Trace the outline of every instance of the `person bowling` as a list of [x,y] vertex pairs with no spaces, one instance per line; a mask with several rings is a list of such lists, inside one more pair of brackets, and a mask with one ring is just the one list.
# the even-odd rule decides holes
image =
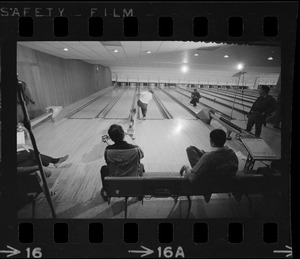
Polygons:
[[153,96],[154,90],[151,88],[149,88],[148,91],[144,91],[139,94],[139,99],[137,103],[137,104],[141,109],[143,118],[142,116],[143,121],[144,120],[146,119],[147,109],[148,105],[153,98]]

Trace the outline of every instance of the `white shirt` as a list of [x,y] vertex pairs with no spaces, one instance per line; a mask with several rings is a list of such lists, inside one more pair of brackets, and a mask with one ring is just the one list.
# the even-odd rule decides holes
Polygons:
[[[24,131],[20,131],[22,132],[17,132],[17,151],[19,151],[24,150],[23,145],[25,145],[25,136]],[[18,146],[19,144],[19,148]]]
[[28,153],[30,148],[31,150],[32,148],[30,146],[26,145],[25,133],[24,131],[20,131],[18,132],[17,133],[17,152],[24,150],[26,150]]
[[151,93],[147,91],[143,91],[145,92],[141,92],[140,95],[140,101],[143,103],[148,104],[152,99],[152,93]]

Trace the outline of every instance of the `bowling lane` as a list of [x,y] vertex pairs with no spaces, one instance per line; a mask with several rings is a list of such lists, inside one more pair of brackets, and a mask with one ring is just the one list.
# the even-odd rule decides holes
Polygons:
[[[233,110],[230,108],[214,102],[201,97],[199,107],[199,111],[202,109],[200,105],[203,104],[204,104],[213,108],[224,113],[225,114],[234,118],[239,121],[244,121],[247,119],[245,115],[235,110]],[[183,89],[177,88],[175,89],[177,90],[185,95],[190,99],[189,93]],[[208,109],[207,108],[207,107],[203,106],[203,108]],[[244,126],[245,124],[246,123],[241,124]]]
[[105,117],[105,119],[127,119],[129,116],[132,105],[133,99],[135,94],[136,86],[130,86],[124,93],[111,109]]
[[219,97],[223,100],[227,100],[233,102],[235,98],[235,103],[238,104],[243,105],[246,107],[252,108],[251,107],[255,100],[251,100],[251,101],[244,96],[241,96],[233,94],[228,94],[221,92],[217,91],[219,90],[214,91],[208,90],[199,89],[199,92],[202,94],[208,94],[208,96],[217,97]]
[[97,100],[88,105],[84,108],[80,110],[76,113],[69,118],[76,119],[90,119],[94,118],[98,115],[100,111],[104,109],[108,104],[122,93],[124,88],[119,87],[115,88],[111,89],[113,90],[106,93],[106,94]]
[[238,92],[228,92],[228,90],[216,89],[207,89],[201,88],[200,91],[205,91],[209,93],[213,93],[218,94],[224,96],[235,97],[236,95],[236,99],[238,99],[242,100],[247,103],[252,104],[253,104],[255,100],[256,100],[258,96],[256,97],[251,97],[246,94],[242,94]]
[[[153,99],[148,105],[147,110],[147,119],[160,119],[158,120],[164,119],[164,117],[159,108]],[[148,91],[148,88],[145,86],[140,86],[140,92],[144,91]],[[139,109],[139,117],[137,118],[141,118],[142,116],[140,108]],[[155,92],[157,88],[154,88]],[[153,94],[156,95],[155,93]],[[136,101],[138,100],[137,98]]]
[[202,97],[206,97],[211,98],[217,102],[223,103],[224,105],[231,106],[233,105],[233,102],[235,108],[239,109],[247,113],[250,111],[251,107],[251,106],[246,104],[242,105],[241,105],[239,101],[235,101],[235,103],[234,103],[234,99],[235,98],[231,98],[231,101],[228,97],[228,99],[223,99],[225,98],[221,95],[217,95],[213,94],[213,95],[209,93],[206,93],[200,90],[201,91],[199,91]]
[[[250,99],[251,97],[255,99],[258,97],[259,97],[259,95],[258,90],[254,90],[254,89],[252,90],[248,89],[244,89],[243,92],[243,94],[249,97]],[[237,89],[227,89],[222,91],[232,92],[230,93],[234,93],[238,92],[236,93],[242,94],[242,90],[241,89],[235,90]]]
[[156,95],[160,100],[173,117],[175,119],[191,119],[195,120],[196,118],[190,113],[185,109],[177,103],[170,97],[166,94],[159,88],[157,88],[157,89],[155,92]]
[[[176,90],[178,89],[174,88],[170,88],[172,89],[168,89],[168,92],[177,99],[188,106],[188,107],[196,113],[200,112],[203,109],[208,109],[207,107],[201,104],[201,100],[200,98],[200,103],[195,107],[188,105],[190,101],[190,97],[189,96],[185,94],[183,95],[177,91]],[[243,120],[242,116],[240,119],[236,119],[236,117],[232,122],[241,127],[244,128],[246,127],[246,123],[244,118]],[[211,124],[214,128],[221,128],[226,131],[226,129],[223,125],[218,122],[212,119]],[[224,113],[224,107],[222,106],[217,106],[213,108],[215,108]],[[206,124],[200,120],[199,122]],[[213,107],[212,105],[209,106]]]
[[[216,89],[214,90],[220,91],[218,90],[227,92],[236,93],[245,96],[249,98],[253,98],[255,101],[259,96],[259,91],[254,89],[243,89],[245,90],[237,89],[239,90],[233,89]],[[270,95],[276,99],[278,94],[271,89],[270,89],[269,95]],[[212,90],[211,88],[210,90]]]
[[[231,122],[245,130],[247,123],[247,119],[246,115],[241,113],[237,111],[219,104],[215,103],[204,98],[200,98],[200,103],[197,108],[199,107],[199,112],[202,108],[201,107],[201,103],[205,104],[211,107],[216,109],[221,112],[233,118]],[[269,127],[263,127],[261,136],[267,143],[276,154],[279,157],[281,157],[281,132]],[[221,128],[225,130],[226,132],[226,129],[218,122],[212,119],[211,124],[215,128]],[[183,89],[177,88],[175,89],[179,91],[186,95],[187,92]],[[177,98],[176,93],[175,95],[176,90],[173,90],[172,95]],[[254,128],[253,126],[252,133],[254,133],[255,126]],[[190,100],[188,96],[186,97],[189,101]],[[203,108],[207,109],[206,107]]]
[[167,88],[163,89],[165,90],[174,97],[178,100],[183,104],[196,113],[197,113],[202,109],[206,108],[206,109],[208,108],[200,103],[195,107],[191,105],[190,104],[191,99],[187,92],[182,92],[185,94],[178,93],[177,88]]
[[[232,108],[233,103],[235,98],[234,97],[228,98],[225,97],[221,94],[210,93],[209,91],[203,91],[200,89],[199,91],[202,97],[203,98],[199,101],[204,100],[212,101],[214,103],[225,104],[223,105]],[[236,100],[234,104],[234,108],[237,109],[239,109],[241,113],[248,113],[250,110],[252,105],[246,104],[248,103],[243,103],[240,101]],[[190,95],[191,94],[193,90],[184,88],[180,88],[183,90],[188,91],[186,92]],[[208,98],[212,100],[210,100],[206,99]]]

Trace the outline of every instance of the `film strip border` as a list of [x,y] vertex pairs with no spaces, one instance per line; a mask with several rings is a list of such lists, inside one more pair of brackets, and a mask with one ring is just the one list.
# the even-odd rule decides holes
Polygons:
[[209,257],[236,257],[240,256],[255,257],[292,256],[292,248],[288,245],[291,241],[286,238],[289,232],[284,224],[272,222],[257,221],[223,220],[217,220],[177,222],[170,222],[166,220],[134,221],[129,220],[125,223],[121,220],[97,221],[66,221],[55,222],[47,220],[39,220],[32,222],[25,221],[15,226],[17,231],[11,230],[6,232],[7,239],[2,243],[1,252],[6,245],[11,254],[16,253],[28,258],[51,257],[89,257],[107,258],[124,257],[142,257],[146,256],[158,258]]
[[[156,22],[157,30],[157,36],[165,38],[174,37],[174,24],[176,20],[175,18],[168,16],[163,17],[159,17]],[[124,37],[133,38],[140,36],[139,29],[139,19],[136,17],[122,17],[122,26],[123,28],[122,32]],[[228,17],[227,22],[227,32],[229,37],[242,37],[244,33],[244,17],[234,16],[232,17]],[[194,17],[191,22],[193,30],[192,33],[194,37],[207,37],[209,33],[209,22],[208,17],[202,16],[198,17]],[[263,36],[267,38],[273,38],[278,36],[278,17],[268,16],[263,18],[261,23]],[[52,28],[53,36],[59,39],[59,38],[68,37],[69,33],[69,19],[66,17],[55,17],[53,19]],[[20,17],[18,22],[19,34],[20,37],[33,37],[36,32],[36,23],[32,17]],[[102,17],[90,17],[88,19],[87,30],[88,34],[91,38],[104,36],[104,22]]]
[[[283,3],[279,2],[233,3],[157,2],[137,3],[139,2],[65,3],[1,2],[0,7],[0,37],[2,57],[2,80],[6,83],[12,82],[15,76],[16,66],[15,62],[17,41],[23,41],[122,40],[165,40],[208,41],[234,43],[276,44],[282,46],[282,81],[286,83],[288,90],[281,94],[284,101],[291,97],[294,65],[290,59],[294,59],[297,6],[294,2]],[[278,222],[266,221],[262,219],[212,220],[203,221],[194,219],[185,221],[169,220],[61,220],[5,220],[1,222],[0,255],[4,257],[90,257],[237,257],[291,257],[291,239],[290,218],[285,218]],[[3,121],[12,121],[5,125],[5,136],[9,139],[13,138],[15,126],[11,117],[7,119],[3,113]],[[14,149],[3,156],[8,169],[14,171],[11,165]],[[282,150],[289,150],[290,137],[283,134],[282,143]],[[16,92],[12,89],[2,93],[4,97],[12,101]],[[13,101],[11,106],[7,105],[6,114],[14,114]],[[284,152],[282,156],[289,160],[289,152]],[[16,215],[8,211],[8,215]]]
[[45,40],[51,38],[51,40],[65,40],[86,39],[91,40],[115,38],[119,40],[152,40],[156,39],[165,40],[179,39],[184,40],[245,41],[260,41],[277,42],[284,38],[288,32],[284,28],[287,22],[291,21],[291,17],[296,13],[292,3],[284,5],[286,12],[282,12],[282,4],[275,2],[271,5],[263,2],[251,3],[200,3],[190,2],[186,4],[178,2],[126,3],[81,3],[43,3],[39,5],[31,3],[19,3],[13,4],[5,1],[0,7],[0,18],[4,29],[6,24],[10,24],[10,30],[5,32],[18,40]]

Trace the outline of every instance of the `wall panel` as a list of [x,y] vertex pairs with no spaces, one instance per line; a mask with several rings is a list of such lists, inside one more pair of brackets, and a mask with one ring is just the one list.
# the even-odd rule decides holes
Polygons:
[[111,86],[111,73],[110,68],[98,65],[94,65],[78,60],[63,59],[38,51],[23,46],[17,45],[17,68],[19,79],[27,83],[33,98],[36,103],[35,105],[30,105],[29,109],[31,117],[35,117],[44,112],[46,107],[51,106],[67,106],[73,103],[105,88]]

